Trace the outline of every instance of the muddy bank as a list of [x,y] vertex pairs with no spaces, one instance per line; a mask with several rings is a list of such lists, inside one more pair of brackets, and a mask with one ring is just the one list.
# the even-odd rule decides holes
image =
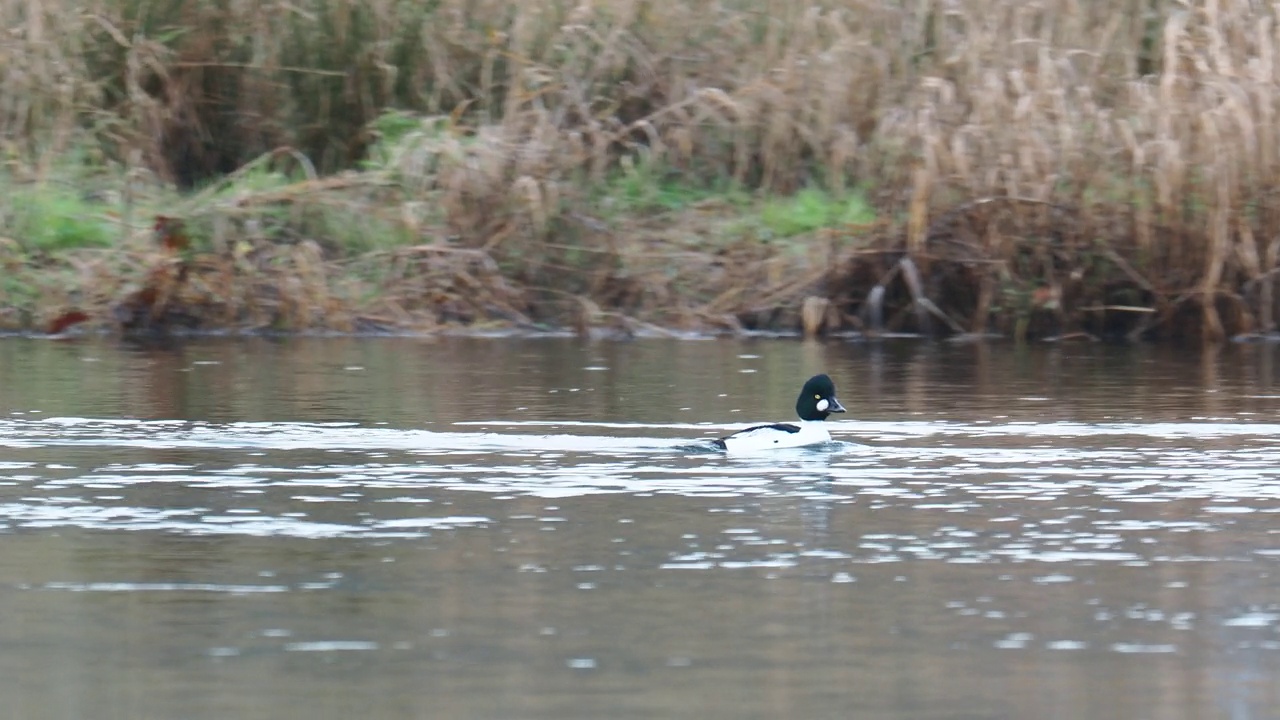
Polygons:
[[196,239],[186,220],[161,216],[148,231],[131,234],[123,248],[80,249],[36,256],[0,246],[8,296],[0,311],[4,330],[30,332],[104,332],[144,336],[198,333],[569,333],[597,337],[770,333],[822,336],[911,333],[926,336],[989,336],[1023,340],[1197,340],[1250,335],[1269,328],[1274,312],[1270,279],[1226,273],[1213,293],[1200,292],[1194,275],[1171,272],[1173,262],[1199,264],[1188,248],[1172,242],[1160,247],[1180,250],[1177,259],[1123,236],[1124,217],[1102,227],[1068,207],[1020,199],[996,198],[956,206],[933,221],[914,251],[904,228],[882,223],[830,228],[773,242],[727,233],[734,209],[709,207],[605,223],[582,219],[577,230],[530,253],[488,242],[468,247],[455,239],[348,254],[300,232],[289,242],[239,234]]

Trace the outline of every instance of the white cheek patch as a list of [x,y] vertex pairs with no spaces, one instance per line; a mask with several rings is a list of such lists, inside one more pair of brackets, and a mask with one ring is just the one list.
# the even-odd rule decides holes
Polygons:
[[816,407],[818,411],[825,411],[829,408],[829,403],[827,399],[822,399],[817,402]]

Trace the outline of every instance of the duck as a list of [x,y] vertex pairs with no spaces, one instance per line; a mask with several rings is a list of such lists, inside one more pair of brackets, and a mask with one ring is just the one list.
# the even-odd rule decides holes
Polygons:
[[801,423],[777,423],[752,426],[712,441],[716,448],[732,453],[804,447],[831,442],[831,437],[823,422],[830,414],[847,412],[836,397],[836,388],[831,378],[824,373],[810,378],[805,382],[797,399],[795,408]]

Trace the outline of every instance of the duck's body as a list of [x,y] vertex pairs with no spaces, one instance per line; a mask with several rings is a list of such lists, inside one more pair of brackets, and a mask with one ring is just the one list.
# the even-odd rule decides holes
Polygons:
[[845,409],[836,398],[834,384],[826,374],[811,377],[803,387],[796,403],[797,414],[800,418],[800,423],[778,423],[753,426],[713,441],[716,447],[733,453],[804,447],[831,442],[831,436],[823,421],[832,413],[844,413]]
[[816,421],[795,423],[782,423],[754,426],[713,441],[714,446],[732,453],[804,447],[829,442],[832,438],[823,423]]

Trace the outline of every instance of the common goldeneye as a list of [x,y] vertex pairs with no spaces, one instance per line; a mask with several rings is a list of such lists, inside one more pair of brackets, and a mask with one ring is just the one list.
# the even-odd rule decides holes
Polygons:
[[834,382],[825,374],[819,374],[806,381],[796,402],[796,411],[801,421],[797,424],[789,423],[777,423],[750,427],[713,441],[715,447],[731,452],[742,452],[801,447],[829,442],[832,438],[822,422],[832,413],[844,413],[845,409],[836,398]]

